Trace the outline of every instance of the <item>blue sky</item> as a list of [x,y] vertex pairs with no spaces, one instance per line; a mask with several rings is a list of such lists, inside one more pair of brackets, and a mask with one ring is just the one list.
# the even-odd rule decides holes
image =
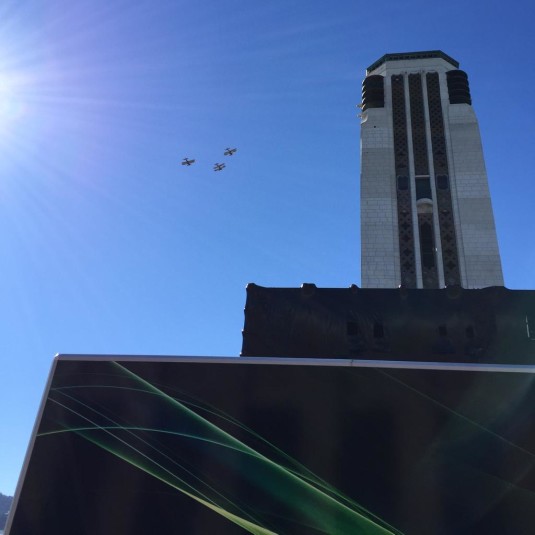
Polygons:
[[[162,354],[167,355],[239,355],[246,283],[251,282],[267,286],[296,286],[309,281],[323,287],[341,287],[360,282],[359,193],[359,122],[356,109],[365,68],[387,52],[441,49],[459,61],[469,75],[474,105],[480,124],[507,287],[532,290],[535,282],[534,221],[534,87],[532,22],[535,8],[526,0],[507,5],[496,1],[410,1],[230,0],[120,1],[4,0],[0,6],[0,315],[2,438],[0,442],[0,493],[13,494],[54,353]],[[239,147],[232,159],[222,155],[227,145]],[[198,161],[189,169],[179,164],[185,155]],[[228,167],[214,174],[212,164],[224,160]]]

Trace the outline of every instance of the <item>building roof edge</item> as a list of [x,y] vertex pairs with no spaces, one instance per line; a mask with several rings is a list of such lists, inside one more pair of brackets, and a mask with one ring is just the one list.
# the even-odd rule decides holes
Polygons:
[[418,59],[436,58],[440,58],[446,61],[456,68],[458,68],[460,63],[440,50],[435,50],[433,51],[424,51],[400,53],[387,53],[371,65],[366,70],[366,75],[378,68],[379,66],[388,61],[394,61]]

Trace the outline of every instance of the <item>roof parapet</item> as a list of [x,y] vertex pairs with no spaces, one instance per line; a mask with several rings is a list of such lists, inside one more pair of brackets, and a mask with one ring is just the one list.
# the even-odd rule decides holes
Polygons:
[[459,64],[456,60],[439,50],[433,51],[425,51],[401,53],[387,53],[367,68],[366,73],[367,75],[376,69],[385,62],[390,61],[410,60],[417,59],[440,58],[446,61],[456,68],[459,68]]

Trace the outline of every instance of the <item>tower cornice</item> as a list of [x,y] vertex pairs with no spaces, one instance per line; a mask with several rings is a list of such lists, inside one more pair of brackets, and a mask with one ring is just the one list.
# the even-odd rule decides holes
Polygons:
[[455,69],[459,68],[459,62],[438,49],[433,51],[408,52],[406,53],[387,53],[378,60],[368,67],[366,73],[368,74],[376,70],[379,66],[388,61],[395,61],[419,59],[439,58],[444,60],[451,64]]

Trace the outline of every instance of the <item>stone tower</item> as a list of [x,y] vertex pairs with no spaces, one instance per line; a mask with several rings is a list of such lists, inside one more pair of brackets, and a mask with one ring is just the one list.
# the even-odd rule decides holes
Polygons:
[[473,110],[467,75],[460,69],[457,61],[440,51],[386,54],[367,69],[362,91],[361,138],[361,202],[362,286],[370,288],[440,288],[457,284],[468,289],[503,285],[503,276],[477,118]]

